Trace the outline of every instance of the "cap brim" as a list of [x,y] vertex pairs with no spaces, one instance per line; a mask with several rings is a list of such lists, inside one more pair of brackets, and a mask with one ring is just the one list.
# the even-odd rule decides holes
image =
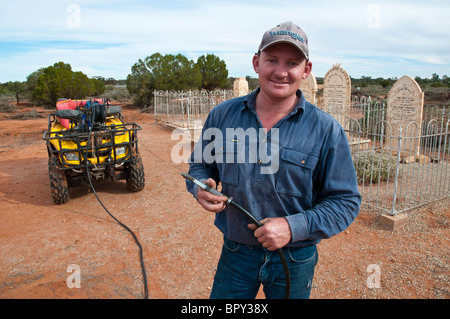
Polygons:
[[264,46],[259,48],[260,51],[262,51],[276,44],[279,44],[283,43],[292,45],[294,47],[300,51],[304,56],[307,60],[309,58],[307,54],[304,52],[302,48],[295,44],[291,41],[282,39],[278,40],[276,40],[269,43]]

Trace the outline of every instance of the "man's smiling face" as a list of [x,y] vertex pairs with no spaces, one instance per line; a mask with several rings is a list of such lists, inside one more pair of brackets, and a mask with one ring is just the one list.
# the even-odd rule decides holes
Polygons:
[[301,81],[307,78],[311,70],[311,62],[307,61],[301,52],[291,45],[284,43],[278,43],[262,51],[259,55],[255,55],[253,59],[253,66],[255,70],[259,75],[259,83],[262,91],[272,99],[277,100],[285,99],[292,96],[299,89]]

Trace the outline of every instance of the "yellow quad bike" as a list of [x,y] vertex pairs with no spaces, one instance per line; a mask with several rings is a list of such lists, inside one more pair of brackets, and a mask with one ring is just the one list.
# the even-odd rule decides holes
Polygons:
[[137,131],[142,129],[137,123],[124,123],[121,106],[111,106],[108,100],[104,103],[90,100],[84,100],[70,108],[60,109],[49,115],[48,130],[44,132],[43,138],[46,142],[49,158],[48,163],[51,195],[55,204],[64,204],[70,199],[69,187],[76,186],[93,178],[97,180],[110,178],[112,180],[126,180],[128,189],[133,192],[141,191],[145,185],[144,167],[138,149]]

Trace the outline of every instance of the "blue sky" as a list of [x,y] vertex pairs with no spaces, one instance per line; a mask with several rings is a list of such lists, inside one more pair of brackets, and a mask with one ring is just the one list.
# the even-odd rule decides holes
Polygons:
[[355,79],[362,76],[383,77],[399,77],[406,75],[431,78],[432,73],[450,76],[450,4],[447,0],[411,1],[359,0],[355,1],[249,0],[216,1],[212,0],[160,0],[154,1],[90,0],[29,1],[21,0],[3,0],[0,4],[0,82],[15,81],[25,81],[27,75],[42,67],[46,67],[60,61],[71,64],[73,70],[83,72],[89,76],[99,76],[125,79],[135,62],[157,52],[164,54],[182,54],[195,61],[201,55],[213,53],[226,62],[230,77],[256,76],[251,66],[251,60],[265,31],[283,21],[293,21],[308,34],[313,72],[317,77],[323,77],[333,64],[338,63]]

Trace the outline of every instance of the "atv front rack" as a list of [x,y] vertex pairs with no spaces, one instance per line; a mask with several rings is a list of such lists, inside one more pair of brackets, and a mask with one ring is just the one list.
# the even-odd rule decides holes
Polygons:
[[124,123],[117,121],[118,124],[106,125],[95,125],[92,129],[91,134],[81,127],[76,125],[71,125],[71,128],[67,129],[55,130],[51,124],[55,123],[56,118],[53,113],[49,117],[49,130],[44,132],[43,139],[46,140],[49,156],[60,161],[57,167],[62,170],[81,169],[87,167],[94,167],[116,165],[131,161],[131,157],[133,153],[138,153],[138,144],[137,131],[142,129],[137,123]]

